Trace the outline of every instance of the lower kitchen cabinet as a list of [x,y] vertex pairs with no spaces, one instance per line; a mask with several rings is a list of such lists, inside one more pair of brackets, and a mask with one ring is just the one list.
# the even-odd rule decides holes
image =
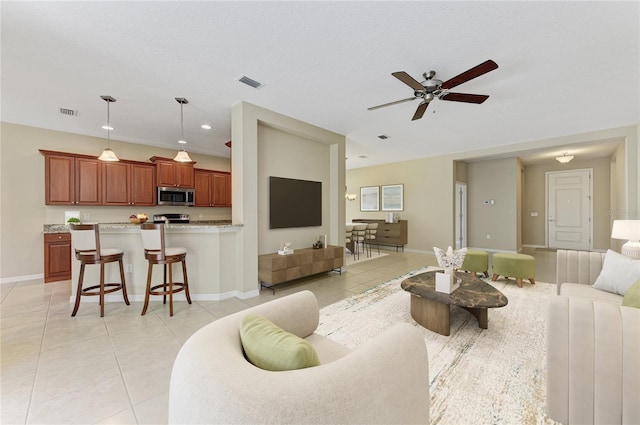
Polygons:
[[51,233],[49,234],[44,234],[44,283],[71,279],[71,233]]

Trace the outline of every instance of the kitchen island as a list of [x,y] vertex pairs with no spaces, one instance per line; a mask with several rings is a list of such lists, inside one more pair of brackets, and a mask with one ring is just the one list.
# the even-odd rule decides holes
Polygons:
[[[191,295],[192,300],[219,300],[232,297],[249,298],[258,295],[259,290],[246,292],[236,281],[238,239],[236,233],[242,230],[242,225],[235,225],[228,221],[193,221],[189,223],[175,223],[165,225],[165,233],[166,245],[172,247],[182,247],[187,249],[186,261]],[[106,248],[118,248],[124,250],[125,275],[129,299],[133,301],[144,301],[148,264],[144,256],[139,226],[131,223],[100,223],[101,247]],[[72,253],[72,294],[70,298],[75,299],[80,266],[79,262]],[[85,273],[85,286],[99,282],[99,266],[87,266]],[[117,265],[108,264],[105,269],[105,278],[107,282],[119,282],[119,273]],[[69,233],[69,226],[62,224],[44,225],[44,233]],[[162,283],[162,266],[155,266],[152,285]],[[180,267],[173,267],[174,280],[182,282],[182,272]],[[106,300],[122,302],[122,295],[118,293],[106,295]],[[177,301],[184,300],[184,293],[180,293],[175,296]],[[83,298],[83,302],[91,300],[98,297]]]

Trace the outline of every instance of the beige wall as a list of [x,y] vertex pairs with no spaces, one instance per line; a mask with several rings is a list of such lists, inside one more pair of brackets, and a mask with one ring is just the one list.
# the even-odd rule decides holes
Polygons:
[[[1,179],[0,228],[1,243],[0,279],[43,274],[43,225],[64,223],[64,211],[80,211],[83,218],[98,222],[126,222],[130,214],[143,212],[149,215],[168,212],[187,212],[194,219],[231,219],[231,208],[132,207],[45,206],[44,194],[44,157],[39,153],[38,149],[93,155],[99,155],[106,144],[105,139],[12,124],[2,123],[0,129]],[[115,141],[111,141],[111,146],[120,158],[147,162],[151,156],[173,157],[176,151]],[[196,163],[196,167],[230,171],[230,159],[189,153]]]
[[358,219],[385,219],[387,212],[360,212],[360,187],[399,184],[404,184],[404,211],[399,212],[400,218],[408,221],[408,244],[406,249],[432,253],[434,246],[442,247],[453,246],[454,240],[453,208],[454,204],[454,180],[453,159],[448,156],[441,156],[357,169],[348,171],[348,189],[350,193],[357,193],[356,201],[347,201],[347,220]]
[[[326,225],[329,244],[344,245],[345,213],[344,195],[345,179],[345,137],[340,135],[245,102],[240,102],[232,107],[232,135],[233,145],[232,168],[233,223],[244,225],[238,233],[239,239],[236,245],[237,268],[236,275],[245,292],[256,289],[258,282],[257,266],[259,253],[258,245],[263,242],[270,253],[275,247],[271,245],[280,239],[278,235],[274,237],[261,234],[260,223],[268,211],[263,191],[265,182],[269,171],[259,170],[259,155],[270,154],[263,151],[261,134],[267,136],[266,145],[278,146],[279,140],[269,140],[277,133],[268,131],[261,127],[267,127],[287,134],[285,144],[302,144],[299,148],[287,152],[278,147],[279,154],[284,156],[278,160],[290,169],[302,170],[306,168],[317,171],[320,167],[328,170],[328,183],[326,189],[329,197],[328,212],[323,211],[323,229]],[[311,141],[328,145],[326,161],[317,165],[318,158],[298,154],[301,149],[303,153],[316,152],[317,147],[309,146],[301,147]],[[307,230],[298,231],[303,241],[307,241]],[[324,222],[325,213],[328,213],[328,223]],[[304,178],[301,172],[298,178]]]
[[[567,164],[556,163],[548,165],[530,165],[525,167],[525,195],[523,221],[523,245],[545,246],[545,230],[546,176],[547,172],[583,169],[592,169],[593,203],[593,250],[607,250],[610,246],[610,217],[611,183],[616,192],[616,181],[610,178],[610,158],[605,158],[579,160],[575,159]],[[530,216],[532,212],[539,214],[534,217]]]
[[[280,244],[284,242],[291,242],[294,249],[309,247],[317,240],[319,235],[329,233],[330,195],[330,170],[327,165],[330,161],[330,149],[328,145],[304,138],[260,124],[258,130],[258,137],[260,142],[258,146],[258,203],[263,213],[258,216],[258,232],[259,236],[258,247],[260,254],[274,252],[280,249]],[[322,226],[279,229],[269,229],[269,176],[318,181],[322,182]],[[296,159],[292,161],[292,154]]]
[[[468,204],[467,209],[468,225],[467,230],[469,247],[483,248],[493,250],[515,251],[519,248],[517,235],[518,217],[519,167],[517,158],[500,159],[474,162],[467,164]],[[486,204],[485,201],[493,201],[493,204]]]
[[[564,147],[587,142],[620,140],[624,145],[623,151],[618,153],[618,174],[615,186],[619,193],[615,212],[626,216],[617,218],[639,219],[640,199],[638,195],[640,159],[638,151],[639,125],[623,127],[471,151],[444,156],[428,158],[351,170],[347,171],[347,184],[349,193],[358,193],[357,201],[347,202],[347,218],[384,218],[384,213],[364,213],[359,211],[359,190],[361,186],[401,183],[405,183],[405,208],[400,217],[409,220],[409,249],[431,252],[433,246],[454,245],[454,207],[453,191],[455,179],[466,178],[469,193],[468,210],[469,223],[468,236],[469,245],[498,250],[518,250],[522,244],[530,244],[530,236],[526,234],[528,224],[524,221],[527,211],[524,207],[528,189],[527,175],[522,176],[522,184],[518,185],[516,171],[519,165],[517,159],[518,152],[560,146]],[[504,218],[513,224],[506,226],[498,222],[485,223],[472,217],[471,207],[478,208],[470,199],[473,182],[470,166],[483,158],[503,158],[510,157],[509,167],[512,173],[505,174],[497,170],[487,170],[483,179],[491,183],[503,184],[499,176],[513,184],[512,199],[503,200],[506,206],[512,209],[511,216]],[[467,163],[466,170],[453,166],[454,161]],[[471,237],[471,220],[476,220],[474,241]],[[521,200],[522,214],[518,214],[518,196]],[[481,193],[477,198],[484,201],[485,193]],[[611,239],[611,246],[615,248],[618,242]],[[492,234],[492,239],[486,240],[486,233]],[[517,215],[521,215],[522,223],[518,224]],[[597,233],[599,241],[605,233]],[[602,232],[604,224],[597,227]],[[517,186],[522,191],[519,196]]]

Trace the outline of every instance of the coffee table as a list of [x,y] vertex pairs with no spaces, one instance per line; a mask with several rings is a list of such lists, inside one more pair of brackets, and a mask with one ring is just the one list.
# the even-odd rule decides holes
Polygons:
[[464,308],[477,318],[480,328],[488,329],[488,308],[494,308],[506,306],[508,302],[507,297],[491,285],[478,278],[464,272],[455,272],[455,278],[461,279],[460,287],[450,294],[435,291],[435,271],[429,271],[405,279],[401,284],[402,289],[411,293],[411,315],[415,321],[424,327],[432,331],[446,336],[450,336],[450,306],[454,305]]

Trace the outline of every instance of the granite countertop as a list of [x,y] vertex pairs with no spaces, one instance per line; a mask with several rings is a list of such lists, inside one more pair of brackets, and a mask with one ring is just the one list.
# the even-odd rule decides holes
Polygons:
[[[191,220],[190,223],[173,223],[166,225],[166,229],[180,229],[187,228],[189,229],[221,227],[229,227],[236,226],[231,223],[231,220]],[[52,233],[66,233],[70,232],[68,224],[45,224],[43,227],[43,233],[47,234]],[[138,227],[140,225],[127,222],[120,222],[116,223],[99,223],[99,227],[107,229],[122,229]]]

